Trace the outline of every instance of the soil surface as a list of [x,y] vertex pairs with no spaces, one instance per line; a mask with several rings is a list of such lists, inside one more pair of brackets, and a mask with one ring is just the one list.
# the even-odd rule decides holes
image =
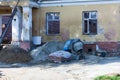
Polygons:
[[14,63],[26,63],[31,61],[32,59],[33,58],[29,55],[31,54],[26,51],[16,46],[7,46],[1,50],[0,51],[0,62],[7,63],[11,63],[9,64]]
[[89,58],[93,56],[89,56],[87,59],[78,61],[74,61],[62,63],[58,64],[59,63],[47,63],[49,62],[40,63],[32,64],[34,63],[26,64],[10,64],[12,65],[2,64],[0,65],[1,69],[0,67],[1,74],[0,75],[0,80],[94,80],[95,77],[100,75],[109,74],[115,74],[120,73],[120,57],[116,57],[102,58],[95,57],[90,59]]

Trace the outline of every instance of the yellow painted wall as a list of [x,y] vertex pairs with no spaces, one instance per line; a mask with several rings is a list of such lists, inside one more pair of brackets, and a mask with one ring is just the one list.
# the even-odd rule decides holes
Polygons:
[[[96,41],[120,41],[120,4],[99,4],[95,5],[85,5],[69,6],[65,6],[47,7],[42,7],[36,10],[36,12],[33,12],[33,22],[34,20],[33,29],[33,33],[34,35],[38,35],[42,36],[42,41],[60,40],[66,40],[72,38],[80,38],[82,40],[95,42]],[[96,35],[83,35],[82,32],[82,11],[92,11],[94,10],[98,11],[98,34]],[[46,13],[48,12],[60,12],[60,35],[54,36],[53,35],[51,36],[46,35]],[[36,16],[38,17],[35,17]]]

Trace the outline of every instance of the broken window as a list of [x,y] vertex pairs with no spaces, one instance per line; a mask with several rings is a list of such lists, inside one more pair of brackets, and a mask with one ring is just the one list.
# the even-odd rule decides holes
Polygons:
[[97,33],[97,11],[83,11],[83,34],[92,35],[98,34]]
[[52,35],[61,33],[60,32],[60,23],[59,12],[55,12],[53,13],[51,12],[46,14],[46,20],[47,18],[46,23],[47,21],[46,26],[47,35]]

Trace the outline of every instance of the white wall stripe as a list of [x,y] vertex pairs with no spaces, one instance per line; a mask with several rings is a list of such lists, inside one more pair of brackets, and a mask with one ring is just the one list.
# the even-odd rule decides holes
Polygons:
[[101,4],[113,4],[120,3],[120,0],[111,0],[107,1],[50,1],[38,3],[40,4],[40,7],[46,7],[50,6],[48,7],[52,6],[50,7],[55,6],[66,6],[73,5],[71,6],[78,5],[88,5]]

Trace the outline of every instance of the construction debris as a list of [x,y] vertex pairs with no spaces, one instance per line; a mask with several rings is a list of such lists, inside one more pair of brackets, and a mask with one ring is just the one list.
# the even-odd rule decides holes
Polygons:
[[49,53],[49,57],[51,61],[61,63],[61,62],[70,61],[71,59],[71,53],[64,51],[60,50],[62,51],[57,51],[50,54]]
[[32,58],[28,52],[16,46],[8,46],[6,47],[0,51],[0,62],[7,63],[24,63],[28,62],[32,60]]
[[39,61],[45,61],[49,60],[49,54],[50,54],[56,51],[63,50],[64,44],[64,42],[56,41],[50,41],[52,42],[48,42],[42,46],[39,47],[31,51],[31,55],[33,58],[34,59],[33,62],[36,61],[34,62]]

